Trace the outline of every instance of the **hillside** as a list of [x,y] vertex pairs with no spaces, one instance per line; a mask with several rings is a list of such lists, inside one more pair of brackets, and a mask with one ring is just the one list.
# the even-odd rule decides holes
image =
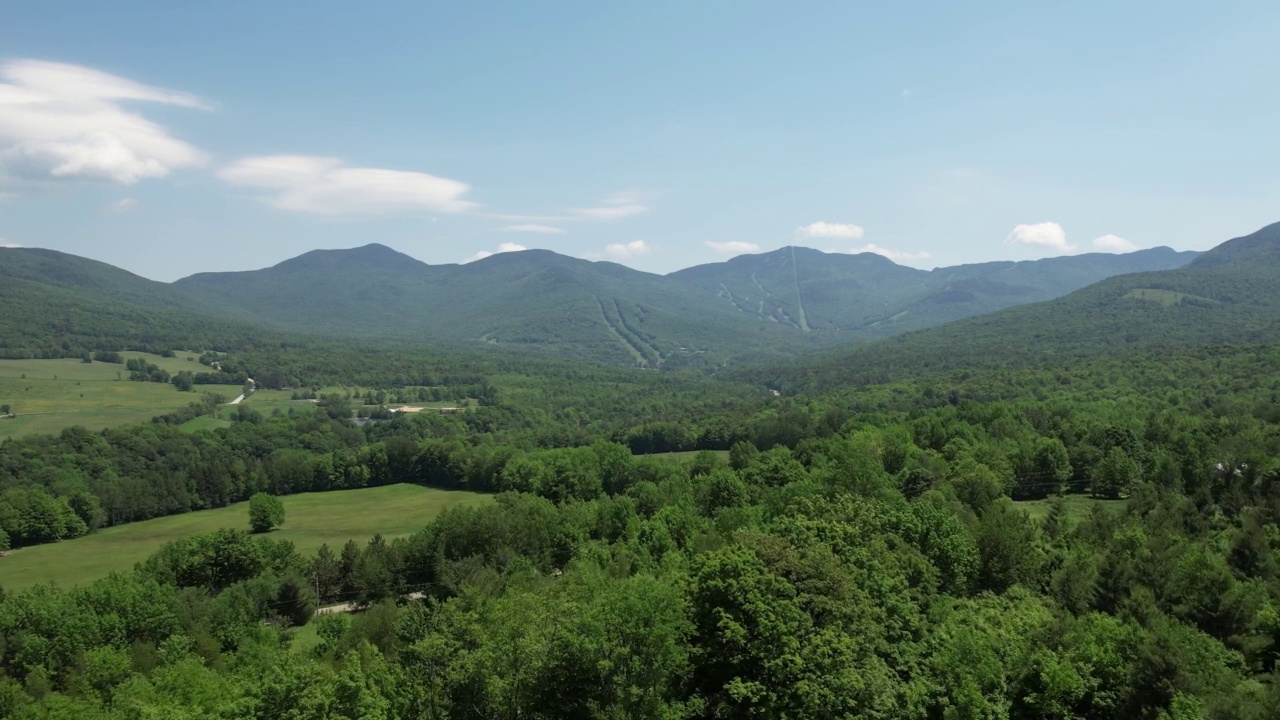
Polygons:
[[1086,255],[1016,263],[988,263],[925,271],[904,267],[875,254],[831,254],[791,247],[660,276],[607,262],[591,262],[541,250],[499,254],[468,264],[429,265],[379,244],[352,249],[313,251],[261,270],[195,274],[170,285],[151,281],[103,263],[46,250],[5,249],[0,257],[0,300],[8,311],[0,322],[0,353],[63,356],[87,347],[235,346],[292,335],[403,341],[444,346],[490,347],[557,354],[603,363],[665,368],[719,364],[731,358],[778,359],[812,349],[898,334],[1020,304],[1052,298],[1118,273],[1179,267],[1196,255],[1162,248],[1123,255]]
[[262,333],[261,328],[236,307],[223,307],[211,310],[164,283],[148,280],[107,264],[51,250],[20,248],[0,248],[0,347],[0,356],[60,356],[77,353],[81,348],[201,348],[237,344]]
[[1203,254],[1184,268],[1115,276],[1055,300],[1020,306],[867,345],[819,354],[799,368],[776,368],[763,374],[773,383],[794,387],[801,384],[866,382],[904,374],[973,367],[1017,367],[1063,363],[1097,356],[1221,344],[1259,344],[1280,342],[1280,223],[1276,223],[1245,237],[1230,240]]
[[707,361],[705,356],[757,358],[903,332],[1013,305],[1054,297],[1117,273],[1176,267],[1195,257],[1163,248],[1124,255],[1091,255],[1018,263],[995,263],[927,271],[904,267],[875,254],[831,254],[791,247],[658,276],[607,262],[590,262],[542,250],[498,254],[469,264],[431,266],[377,244],[349,250],[314,251],[260,271],[197,274],[174,284],[184,294],[214,306],[233,305],[281,326],[333,335],[398,338],[451,344],[468,343],[555,351],[604,362],[666,367]]
[[390,337],[445,344],[482,343],[494,346],[555,350],[599,361],[655,367],[686,362],[707,351],[763,349],[780,343],[779,329],[762,327],[727,308],[716,307],[698,288],[612,263],[584,261],[543,250],[499,254],[470,264],[431,266],[377,244],[349,250],[315,251],[259,271],[203,274],[179,280],[174,287],[191,298],[252,309],[265,319],[301,330],[335,335]]
[[669,277],[698,285],[746,315],[813,332],[818,343],[827,344],[894,335],[1023,304],[1052,299],[1118,274],[1178,268],[1192,261],[1198,254],[1163,247],[1119,255],[1096,253],[1019,262],[996,262],[947,267],[926,271],[901,266],[877,254],[829,254],[805,248],[785,248],[765,254],[741,256],[725,262],[699,266],[673,273]]

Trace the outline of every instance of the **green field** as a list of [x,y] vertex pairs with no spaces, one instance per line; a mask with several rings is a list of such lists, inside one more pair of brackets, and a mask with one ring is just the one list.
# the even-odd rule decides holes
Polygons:
[[[78,425],[94,430],[126,424],[149,422],[152,417],[174,410],[199,399],[200,393],[181,393],[172,384],[128,381],[128,372],[123,365],[99,362],[85,363],[75,359],[48,360],[0,360],[0,404],[10,404],[17,417],[0,419],[0,439],[39,433],[56,433],[66,427]],[[208,369],[187,357],[198,357],[193,353],[179,353],[177,357],[167,358],[145,353],[125,352],[125,358],[140,357],[172,373],[187,370],[197,372]],[[209,391],[233,397],[239,392],[239,387],[211,386]]]
[[[108,528],[79,539],[15,550],[0,560],[0,587],[9,592],[48,580],[68,587],[91,581],[114,571],[127,571],[167,542],[193,534],[224,528],[248,528],[247,502],[224,508],[183,514]],[[270,534],[270,538],[293,541],[300,550],[310,551],[325,543],[338,547],[350,539],[365,540],[378,532],[388,538],[406,536],[419,530],[444,509],[453,506],[471,506],[491,502],[491,496],[459,491],[435,490],[414,485],[403,484],[367,489],[300,494],[282,498],[287,513],[283,527]]]
[[212,416],[200,416],[186,422],[178,426],[180,430],[190,433],[202,430],[214,430],[230,426],[232,421]]
[[[1089,515],[1095,506],[1100,506],[1109,510],[1118,512],[1126,506],[1127,500],[1111,500],[1094,498],[1087,495],[1067,495],[1063,497],[1065,505],[1065,513],[1067,517],[1073,520],[1083,519]],[[1037,500],[1018,501],[1014,504],[1027,512],[1031,519],[1039,522],[1049,515],[1051,499]]]

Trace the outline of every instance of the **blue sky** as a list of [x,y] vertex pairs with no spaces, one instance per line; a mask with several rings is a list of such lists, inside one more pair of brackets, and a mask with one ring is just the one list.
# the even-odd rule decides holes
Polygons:
[[919,267],[1162,245],[1199,250],[1280,219],[1280,6],[1273,2],[867,3],[644,2],[456,3],[89,3],[7,0],[0,37],[0,244],[47,247],[101,259],[154,279],[171,280],[197,271],[259,268],[312,249],[380,242],[431,263],[457,262],[509,247],[544,248],[662,273],[742,252],[794,244],[839,251],[874,250]]

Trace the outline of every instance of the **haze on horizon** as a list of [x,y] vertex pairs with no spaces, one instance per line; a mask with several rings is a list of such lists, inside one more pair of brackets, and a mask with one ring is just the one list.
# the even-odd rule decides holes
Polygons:
[[315,248],[350,248],[376,241],[432,264],[460,262],[505,250],[534,247],[659,273],[790,244],[840,252],[876,252],[915,268],[1152,247],[1200,250],[1274,221],[1280,198],[1274,129],[1280,122],[1280,98],[1258,82],[1280,67],[1280,9],[1267,2],[1082,4],[1044,9],[1004,3],[921,12],[907,8],[749,3],[650,3],[642,6],[368,5],[154,7],[140,2],[59,6],[19,0],[7,8],[0,39],[0,245],[46,247],[110,262],[146,277],[168,281],[196,272],[262,268]]

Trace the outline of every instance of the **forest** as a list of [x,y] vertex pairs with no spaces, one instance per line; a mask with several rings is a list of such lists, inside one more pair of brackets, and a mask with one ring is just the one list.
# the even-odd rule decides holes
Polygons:
[[[0,524],[14,548],[90,533],[99,527],[237,502],[261,491],[275,496],[403,482],[495,493],[494,505],[450,510],[407,539],[369,538],[305,555],[268,534],[229,530],[177,540],[129,572],[75,588],[37,586],[0,600],[0,714],[21,718],[478,718],[513,717],[1270,718],[1280,694],[1273,679],[1280,635],[1280,570],[1274,557],[1280,506],[1280,350],[1238,346],[1003,369],[952,370],[775,396],[753,384],[690,374],[611,370],[550,361],[522,374],[495,362],[465,381],[490,387],[489,401],[462,414],[413,416],[356,427],[349,419],[363,401],[340,396],[275,416],[244,413],[229,428],[185,434],[163,421],[96,432],[75,429],[0,444]],[[345,367],[337,355],[325,361],[336,376],[430,381],[403,359]],[[316,614],[316,608],[348,604],[361,612]],[[265,360],[230,356],[223,368]]]

